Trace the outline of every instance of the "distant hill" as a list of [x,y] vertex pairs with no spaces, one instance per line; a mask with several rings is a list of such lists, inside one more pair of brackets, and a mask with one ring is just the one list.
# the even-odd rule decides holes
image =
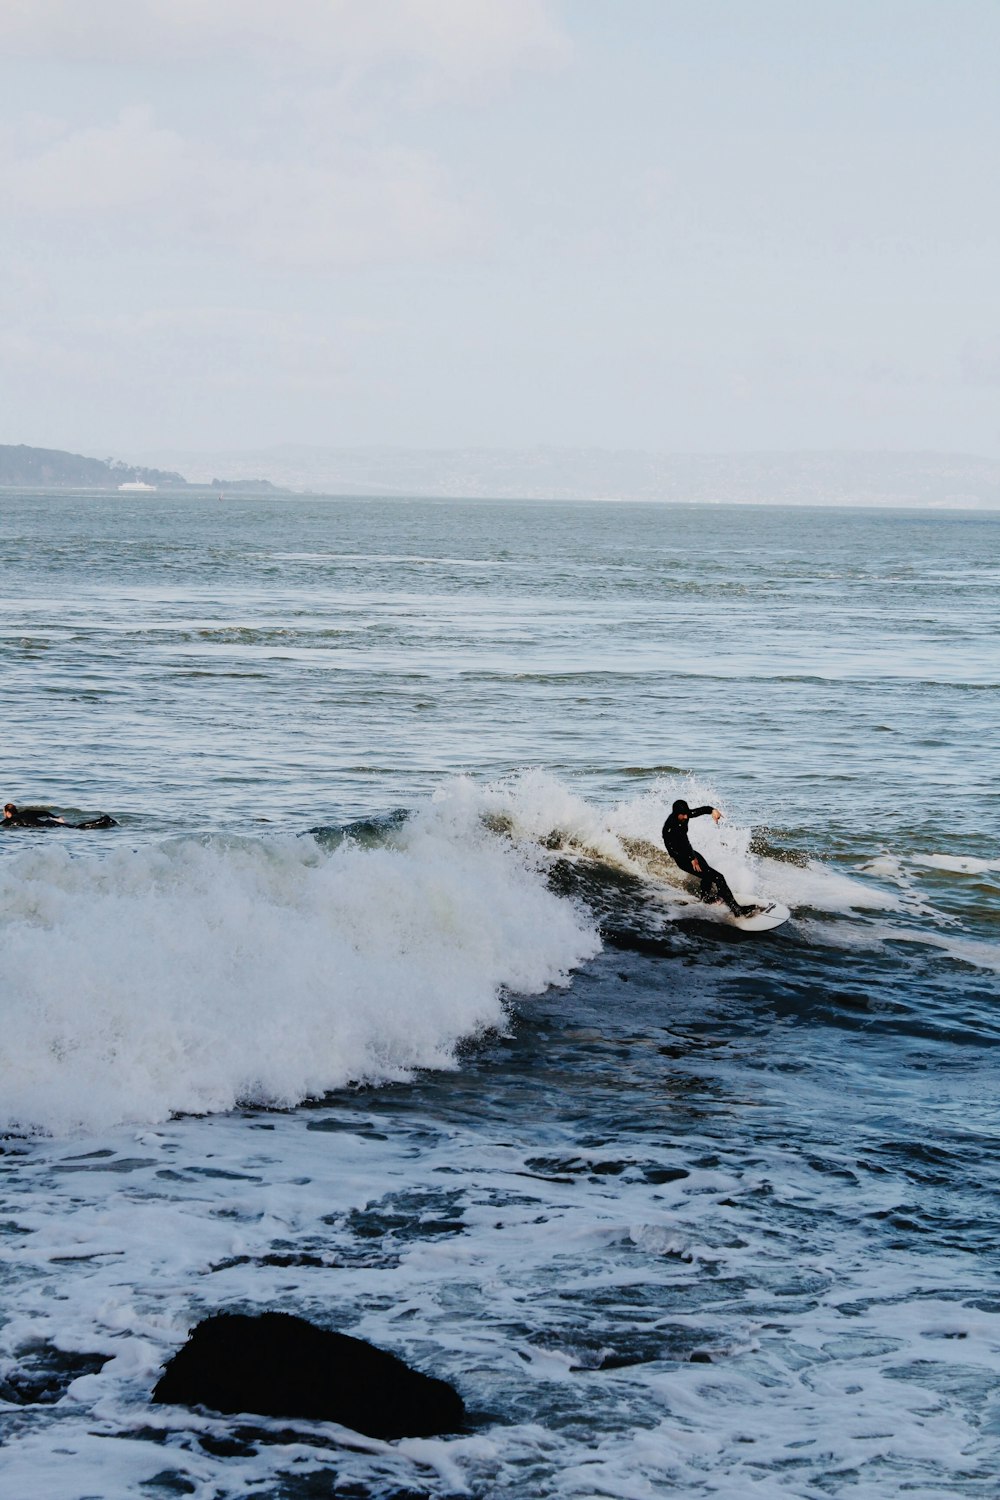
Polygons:
[[18,445],[0,445],[0,488],[76,489],[81,488],[117,489],[124,485],[141,485],[156,489],[182,490],[187,488],[263,492],[275,491],[275,486],[265,479],[242,479],[228,480],[213,478],[210,486],[199,484],[192,485],[179,472],[131,464],[112,458],[101,460],[64,451]]
[[151,486],[169,488],[186,487],[187,481],[178,473],[132,465],[113,459],[102,460],[62,451],[19,445],[0,445],[0,487],[77,488],[85,487],[116,488],[124,483],[143,483]]
[[[199,477],[191,482],[174,469],[90,458],[58,450],[0,445],[0,487],[33,489],[149,487],[159,490],[254,494],[300,492],[339,495],[519,499],[608,499],[697,503],[887,506],[891,507],[1000,509],[1000,461],[975,455],[928,452],[833,452],[690,454],[620,450],[536,448],[531,450],[278,447],[249,453],[147,453],[142,456],[162,464],[179,463]],[[275,482],[257,477],[263,471],[273,475]]]

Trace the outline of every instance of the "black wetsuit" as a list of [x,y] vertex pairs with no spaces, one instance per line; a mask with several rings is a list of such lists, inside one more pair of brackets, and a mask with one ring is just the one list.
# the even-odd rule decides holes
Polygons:
[[[721,898],[735,915],[742,915],[745,910],[736,900],[723,875],[711,867],[703,855],[693,849],[689,840],[687,821],[681,821],[672,812],[663,825],[662,836],[665,847],[673,860],[682,870],[699,878],[701,885],[700,895],[703,902],[710,904]],[[712,807],[707,805],[689,810],[688,819],[712,813]]]
[[66,826],[62,820],[56,818],[45,809],[37,809],[26,808],[18,809],[10,816],[3,816],[3,827],[37,828],[42,827],[59,827]]
[[94,819],[74,824],[55,817],[45,809],[24,808],[16,810],[12,816],[3,818],[1,826],[5,828],[71,828],[88,830],[109,828],[118,826],[117,821],[108,814],[103,814]]

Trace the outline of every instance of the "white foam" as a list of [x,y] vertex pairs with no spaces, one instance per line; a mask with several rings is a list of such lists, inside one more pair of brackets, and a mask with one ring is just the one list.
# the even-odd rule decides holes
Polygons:
[[902,862],[898,857],[887,852],[883,852],[860,867],[862,873],[872,874],[879,877],[889,879],[899,883],[904,879]]
[[[674,799],[682,796],[693,805],[721,805],[724,811],[721,823],[705,815],[690,825],[692,842],[744,900],[769,899],[794,908],[808,907],[842,915],[854,910],[899,910],[902,904],[897,895],[840,872],[814,859],[800,865],[759,856],[752,852],[753,827],[726,817],[724,804],[707,784],[691,778],[661,778],[643,793],[608,810],[595,806],[546,772],[528,771],[483,788],[469,781],[463,793],[486,812],[507,817],[519,837],[544,841],[554,833],[572,847],[643,877],[669,883],[662,893],[670,901],[670,887],[682,887],[686,877],[672,866],[662,847],[661,828]],[[454,788],[443,795],[455,796]]]
[[810,942],[855,953],[864,952],[884,953],[887,944],[907,944],[934,949],[951,960],[988,972],[1000,972],[1000,944],[914,927],[890,926],[885,923],[862,924],[837,924],[816,920],[802,920],[799,925],[800,932]]
[[951,873],[978,875],[1000,872],[1000,860],[996,859],[991,860],[971,857],[960,857],[931,854],[914,858],[915,864]]
[[161,1122],[173,1113],[224,1111],[243,1099],[286,1106],[350,1082],[402,1079],[418,1068],[451,1066],[459,1042],[505,1022],[502,992],[536,993],[564,981],[569,970],[599,950],[598,938],[574,905],[551,894],[528,854],[483,830],[468,798],[452,797],[411,820],[393,846],[366,850],[348,843],[331,853],[306,838],[177,841],[98,859],[73,858],[63,847],[26,851],[0,868],[0,903],[4,918],[4,984],[0,1007],[0,1122],[9,1127],[63,1131],[124,1121]]
[[906,942],[935,948],[954,960],[985,971],[1000,972],[1000,944],[987,941],[958,937],[932,932],[896,931],[884,934],[889,940]]
[[[698,1168],[696,1160],[718,1137],[695,1130],[680,1144],[644,1137],[642,1150],[663,1166],[690,1165],[689,1176],[653,1187],[624,1175],[562,1183],[530,1171],[539,1123],[514,1116],[445,1126],[428,1115],[398,1119],[376,1107],[373,1115],[334,1112],[335,1134],[311,1128],[313,1113],[275,1117],[262,1132],[238,1117],[175,1121],[161,1129],[31,1146],[21,1183],[9,1172],[0,1183],[0,1211],[18,1221],[5,1243],[9,1277],[0,1356],[12,1370],[31,1343],[112,1356],[98,1374],[77,1378],[59,1405],[23,1408],[0,1455],[0,1492],[72,1500],[85,1493],[126,1500],[164,1471],[188,1479],[198,1494],[270,1493],[289,1470],[306,1477],[335,1467],[340,1486],[376,1494],[407,1489],[435,1495],[655,1496],[666,1492],[783,1495],[793,1454],[797,1493],[828,1493],[827,1475],[860,1470],[859,1494],[883,1495],[886,1458],[937,1494],[952,1494],[954,1477],[989,1465],[992,1438],[981,1418],[994,1382],[997,1325],[986,1264],[932,1240],[916,1257],[871,1230],[904,1190],[898,1174],[817,1174],[790,1141],[730,1139],[721,1165]],[[233,1419],[148,1403],[159,1368],[202,1316],[233,1307],[281,1307],[367,1339],[456,1384],[472,1407],[504,1413],[472,1434],[386,1444],[326,1424],[252,1418],[272,1439],[223,1458],[197,1440],[232,1437]],[[352,1213],[413,1192],[428,1202],[456,1191],[463,1233],[396,1242],[400,1264],[373,1269],[340,1254],[354,1243]],[[619,1352],[636,1323],[632,1288],[662,1298],[661,1341],[633,1365],[596,1371],[603,1354]],[[330,1266],[269,1264],[262,1257],[274,1250],[321,1252]],[[803,1078],[797,1108],[816,1100],[815,1079]],[[711,1364],[686,1359],[690,1347],[709,1351]],[[564,1137],[565,1116],[542,1126]],[[564,1418],[586,1408],[588,1423]],[[770,1086],[785,1096],[788,1075]]]

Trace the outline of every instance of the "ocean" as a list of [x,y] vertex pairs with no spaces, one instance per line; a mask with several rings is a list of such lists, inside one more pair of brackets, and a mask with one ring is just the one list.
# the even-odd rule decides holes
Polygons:
[[[0,831],[0,1492],[20,1500],[180,1496],[248,1500],[661,1497],[995,1497],[1000,1469],[1000,1256],[997,1252],[1000,826],[997,762],[999,513],[628,504],[174,496],[5,495],[2,801],[50,805],[77,822],[107,811],[117,828]],[[283,1310],[374,1342],[457,1386],[471,1414],[464,1432],[384,1443],[323,1423],[231,1417],[149,1404],[162,1365],[209,1312]],[[673,798],[723,809],[692,824],[692,840],[742,894],[780,900],[793,914],[778,930],[751,937],[701,905],[658,841]]]

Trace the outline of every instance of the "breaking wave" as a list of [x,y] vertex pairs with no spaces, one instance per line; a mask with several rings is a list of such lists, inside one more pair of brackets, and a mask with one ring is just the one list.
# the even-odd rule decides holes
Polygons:
[[[464,778],[450,782],[420,811],[306,836],[192,837],[82,858],[62,843],[40,841],[0,862],[6,980],[0,1003],[0,1128],[60,1132],[228,1110],[241,1103],[288,1107],[346,1085],[406,1080],[415,1070],[453,1068],[461,1044],[508,1025],[508,996],[541,994],[600,951],[602,927],[611,945],[620,947],[623,931],[652,935],[678,920],[725,921],[725,911],[704,908],[659,844],[659,827],[674,795],[700,804],[718,800],[693,778],[667,777],[608,810],[547,773],[536,770],[486,785]],[[776,899],[793,910],[783,938],[862,949],[904,939],[986,970],[997,965],[993,944],[971,945],[926,901],[901,861],[886,855],[851,873],[762,842],[736,820],[698,821],[695,845],[725,872],[740,899]]]
[[4,909],[5,983],[0,1008],[0,1122],[7,1128],[59,1132],[229,1109],[243,1101],[286,1107],[349,1083],[406,1079],[414,1069],[452,1067],[460,1043],[506,1024],[505,993],[533,994],[566,981],[569,971],[600,949],[593,925],[575,904],[549,891],[536,859],[482,827],[473,801],[458,796],[431,805],[373,847],[345,837],[332,848],[313,838],[178,840],[98,858],[76,858],[57,845],[25,851],[0,866],[0,900]]

